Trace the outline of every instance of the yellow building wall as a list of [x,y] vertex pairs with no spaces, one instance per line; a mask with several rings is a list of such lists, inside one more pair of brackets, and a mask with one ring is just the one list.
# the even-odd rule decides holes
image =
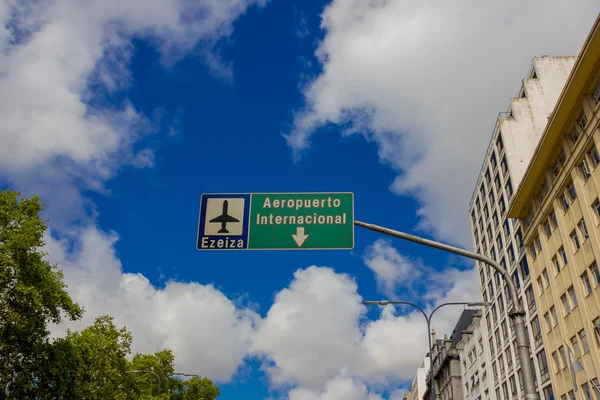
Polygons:
[[[566,343],[577,354],[584,370],[576,374],[579,391],[575,395],[579,400],[588,398],[580,386],[600,376],[600,347],[593,321],[600,316],[600,282],[589,267],[595,262],[600,263],[600,219],[591,205],[600,197],[600,164],[593,167],[586,153],[593,144],[600,155],[600,103],[596,105],[592,97],[595,89],[600,88],[598,65],[585,95],[578,104],[573,104],[571,121],[565,125],[566,129],[559,144],[564,147],[567,160],[556,180],[549,186],[549,190],[540,205],[537,195],[527,200],[534,210],[532,224],[528,228],[525,221],[521,221],[534,288],[535,299],[551,378],[556,399],[571,398],[573,387]],[[587,127],[574,145],[571,140],[569,134],[583,107],[587,120]],[[577,195],[567,212],[563,210],[561,197],[570,181],[574,184]],[[549,330],[545,318],[546,313],[552,318],[550,311],[553,305],[555,309],[558,323]],[[551,236],[547,235],[545,226],[552,211],[556,214],[557,227],[551,227]],[[580,166],[584,157],[587,161],[591,175],[586,181]],[[581,247],[575,249],[570,236],[575,229]],[[584,332],[590,350],[584,352],[579,332]],[[583,219],[589,236],[586,240],[577,224]],[[571,310],[566,316],[561,298],[565,294]],[[592,290],[588,294],[582,276],[586,271]],[[592,384],[588,383],[592,398],[600,399],[600,393],[595,393]],[[576,300],[576,307],[567,290],[573,286]],[[547,168],[551,167],[558,152],[558,145],[554,156],[547,160]],[[563,246],[568,264],[563,263],[559,250]],[[571,341],[572,336],[576,337],[580,351],[576,351]],[[560,272],[556,270],[552,257],[557,258],[560,264]],[[563,363],[559,350],[562,345],[567,363]],[[537,243],[541,244],[534,255],[530,250]],[[559,367],[554,361],[553,352],[557,352]],[[543,274],[547,270],[548,286]],[[551,181],[549,171],[546,177]],[[539,242],[535,241],[539,234]]]

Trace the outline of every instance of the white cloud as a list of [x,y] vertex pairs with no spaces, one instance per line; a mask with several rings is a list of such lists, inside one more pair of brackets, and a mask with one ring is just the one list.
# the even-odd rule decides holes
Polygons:
[[374,272],[377,282],[379,290],[389,297],[393,297],[398,286],[402,286],[408,288],[412,288],[413,283],[423,277],[423,267],[420,262],[411,260],[403,255],[399,254],[395,248],[391,246],[389,240],[378,239],[375,243],[367,248],[363,259],[368,268]]
[[[331,268],[313,267],[296,271],[293,281],[276,295],[274,302],[253,338],[251,353],[262,357],[264,366],[275,389],[297,386],[289,395],[301,399],[318,399],[325,395],[321,392],[331,381],[344,377],[347,387],[351,386],[349,379],[377,388],[384,388],[411,380],[427,351],[428,336],[424,316],[412,308],[403,308],[399,314],[392,305],[382,308],[380,318],[372,321],[365,320],[366,309],[362,304],[363,298],[358,294],[356,282],[348,275],[335,273]],[[477,284],[472,275],[472,270],[460,271],[451,269],[444,272],[429,271],[428,282],[432,285],[431,306],[426,308],[427,313],[441,301],[461,301],[479,291],[471,289]],[[451,333],[463,307],[445,308],[435,315],[432,326],[440,333]],[[380,243],[380,249],[389,254],[391,250]],[[358,390],[358,399],[366,394]]]
[[125,326],[134,334],[133,351],[153,352],[163,348],[174,350],[176,370],[200,374],[221,382],[230,380],[238,370],[247,354],[254,328],[261,317],[251,309],[237,306],[221,292],[210,284],[204,285],[193,282],[187,283],[168,281],[163,289],[157,289],[140,273],[123,273],[121,264],[115,253],[116,234],[103,232],[94,227],[88,227],[70,236],[57,239],[47,235],[46,246],[51,261],[57,263],[63,271],[69,292],[73,299],[85,308],[84,318],[76,322],[66,322],[53,328],[53,335],[63,335],[65,328],[82,329],[91,324],[97,316],[108,314],[114,316],[116,324]]
[[433,233],[438,239],[470,247],[467,214],[468,205],[497,114],[507,108],[510,98],[517,94],[532,57],[542,55],[577,55],[598,12],[597,2],[593,0],[566,2],[561,0],[529,2],[525,5],[515,0],[500,2],[480,2],[462,1],[449,4],[440,1],[410,2],[395,0],[333,0],[321,15],[325,36],[315,53],[322,65],[322,73],[303,89],[307,105],[296,114],[292,131],[286,138],[297,156],[308,147],[311,134],[319,127],[329,123],[341,124],[344,134],[360,132],[378,144],[380,158],[396,170],[399,175],[390,188],[398,194],[414,196],[420,203],[418,229]]
[[369,392],[365,384],[358,380],[349,377],[339,376],[327,382],[323,390],[317,391],[300,388],[293,389],[289,393],[289,400],[336,400],[340,399],[349,400],[381,400],[380,396]]
[[307,269],[295,271],[294,279],[288,288],[282,289],[277,295],[253,341],[252,352],[267,355],[276,364],[267,368],[273,384],[296,383],[306,388],[315,389],[323,387],[328,380],[336,376],[342,367],[353,362],[357,346],[361,338],[358,320],[366,310],[358,293],[356,284],[348,275],[336,274],[332,269],[313,266]]
[[363,259],[368,268],[373,271],[380,291],[390,298],[406,293],[411,297],[420,297],[431,304],[439,302],[444,299],[452,299],[450,301],[480,301],[479,287],[474,267],[462,270],[450,267],[439,270],[425,265],[419,260],[413,260],[401,254],[391,245],[391,241],[384,239],[379,239],[370,246],[366,248]]
[[[377,390],[392,388],[411,379],[427,350],[427,337],[423,315],[408,307],[399,314],[393,306],[382,307],[380,319],[366,321],[366,309],[356,283],[349,275],[337,273],[330,268],[314,266],[296,271],[289,286],[278,292],[266,316],[262,319],[249,304],[244,306],[240,299],[230,299],[210,284],[188,283],[168,281],[163,288],[156,288],[140,273],[124,273],[114,247],[118,239],[117,234],[104,232],[93,226],[75,229],[67,234],[48,233],[45,240],[50,259],[63,269],[69,294],[86,309],[83,320],[64,323],[52,329],[53,335],[63,335],[65,328],[82,329],[92,323],[97,316],[107,314],[114,316],[117,324],[126,326],[134,335],[133,351],[151,352],[168,347],[175,352],[177,370],[205,375],[219,382],[227,382],[242,368],[248,356],[259,356],[274,389],[290,390],[288,394],[291,400],[340,398],[378,400]],[[431,282],[445,282],[433,287],[433,302],[464,300],[472,293],[473,277],[467,272],[449,270],[430,277]],[[441,334],[450,333],[460,313],[460,306],[437,313],[432,326]]]
[[[129,103],[106,105],[101,100],[103,89],[108,93],[118,91],[130,83],[129,63],[133,50],[131,39],[135,36],[149,39],[160,49],[165,64],[170,65],[200,42],[204,44],[208,55],[216,40],[231,33],[233,21],[251,5],[264,5],[266,0],[208,0],[204,1],[176,0],[92,0],[83,2],[75,0],[44,0],[36,2],[0,2],[0,150],[0,179],[7,181],[27,194],[35,192],[48,200],[50,214],[57,225],[62,217],[68,220],[84,218],[86,201],[78,191],[83,190],[104,191],[104,183],[125,165],[141,168],[153,166],[153,154],[151,150],[135,144],[156,130],[152,124]],[[66,201],[61,201],[57,188],[67,193]],[[208,64],[214,64],[214,59],[207,59]]]

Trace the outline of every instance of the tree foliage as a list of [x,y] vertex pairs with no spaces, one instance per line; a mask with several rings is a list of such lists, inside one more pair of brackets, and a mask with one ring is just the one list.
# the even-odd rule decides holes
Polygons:
[[66,290],[61,271],[44,259],[45,255],[41,249],[44,244],[43,237],[46,227],[39,215],[42,205],[38,197],[19,200],[19,193],[7,190],[0,192],[0,361],[0,386],[17,397],[26,398],[32,395],[35,377],[39,372],[39,366],[43,361],[49,333],[47,327],[49,323],[59,323],[63,313],[72,320],[80,318],[83,310],[73,302]]
[[104,399],[127,400],[131,399],[148,400],[215,400],[219,395],[219,389],[210,379],[194,376],[184,381],[174,370],[175,359],[172,351],[165,349],[151,354],[131,353],[133,337],[126,327],[117,327],[112,317],[107,315],[97,317],[92,325],[79,332],[67,331],[66,336],[53,340],[49,338],[48,325],[61,323],[63,315],[72,320],[80,319],[84,310],[69,297],[61,270],[44,259],[43,238],[46,227],[39,215],[43,207],[39,198],[19,199],[20,193],[6,190],[0,192],[0,361],[0,399],[82,399],[97,400]]

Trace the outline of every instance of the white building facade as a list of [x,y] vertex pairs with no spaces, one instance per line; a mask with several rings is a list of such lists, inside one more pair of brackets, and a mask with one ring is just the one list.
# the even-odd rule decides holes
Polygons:
[[[519,95],[511,100],[508,110],[498,116],[469,208],[473,244],[474,250],[495,260],[509,271],[517,287],[518,296],[526,312],[527,327],[532,350],[535,372],[542,399],[553,400],[554,396],[548,370],[548,361],[543,347],[543,343],[528,263],[524,252],[523,236],[517,220],[507,219],[508,206],[524,174],[546,125],[549,116],[552,111],[577,57],[553,57],[543,56],[534,58],[527,78],[523,80]],[[491,374],[489,387],[490,397],[494,394],[497,400],[520,399],[523,395],[523,386],[514,330],[508,315],[513,308],[506,286],[498,273],[478,261],[477,266],[483,300],[493,304],[485,310],[481,323],[486,333],[489,352]]]
[[429,370],[430,364],[430,360],[429,356],[425,356],[421,365],[417,369],[416,373],[413,379],[410,390],[407,396],[408,399],[413,400],[423,400],[423,396],[427,388],[428,383],[426,382],[427,374]]
[[492,360],[487,338],[488,336],[485,326],[482,322],[482,315],[481,311],[473,316],[473,321],[469,327],[463,332],[461,340],[456,346],[459,351],[464,395],[464,400],[496,400],[495,392],[491,372],[491,366]]

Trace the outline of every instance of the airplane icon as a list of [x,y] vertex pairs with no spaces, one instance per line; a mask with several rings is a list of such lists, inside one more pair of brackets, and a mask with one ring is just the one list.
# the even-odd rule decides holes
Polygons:
[[210,220],[209,222],[212,223],[221,223],[221,229],[217,232],[220,233],[229,233],[229,232],[226,228],[226,224],[229,223],[239,222],[239,220],[232,216],[227,214],[228,210],[228,201],[224,199],[223,203],[222,214],[217,217]]

